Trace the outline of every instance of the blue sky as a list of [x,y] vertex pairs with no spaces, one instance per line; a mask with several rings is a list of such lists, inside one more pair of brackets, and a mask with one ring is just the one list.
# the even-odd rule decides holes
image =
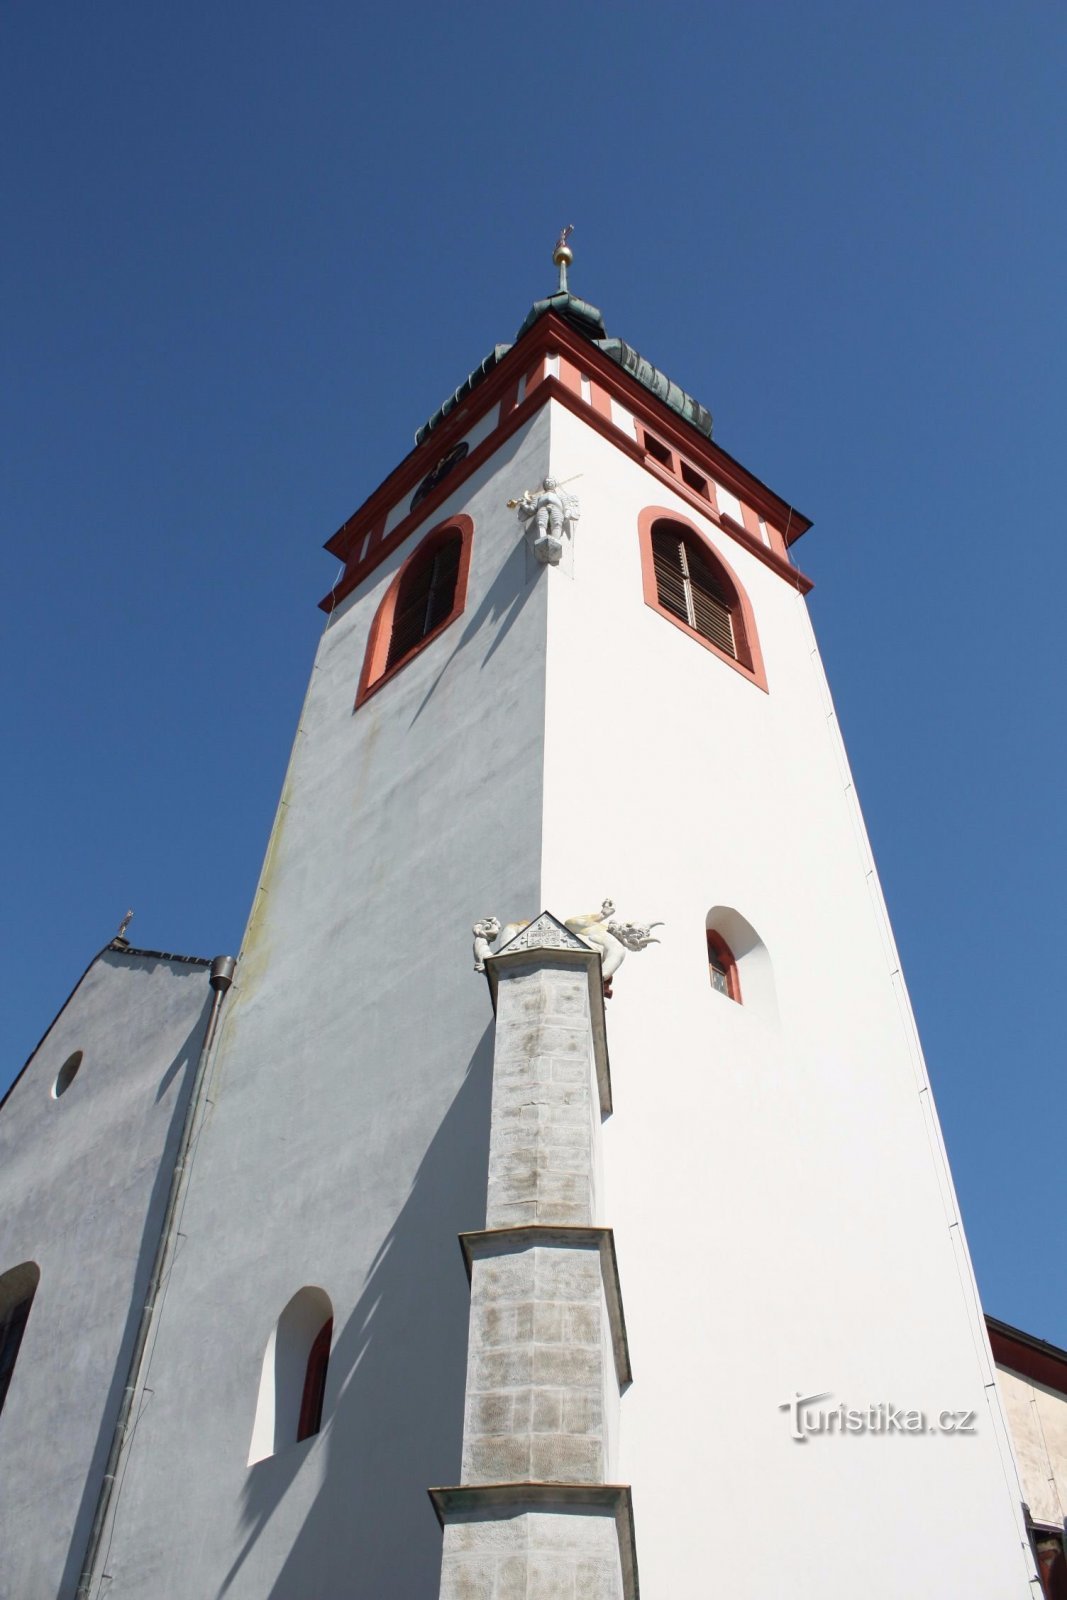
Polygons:
[[5,974],[0,1086],[17,1071],[92,955],[132,905],[136,944],[209,956],[239,944],[335,566],[320,545],[409,448],[415,428],[554,282],[549,248],[563,222],[576,223],[573,286],[626,339],[714,411],[716,439],[815,521],[796,554],[817,585],[810,602],[912,992],[987,1310],[1067,1345],[1067,1288],[1060,1263],[1063,1004],[1062,492],[1067,21],[1052,3],[600,5],[563,8],[227,4],[48,4],[7,8],[0,66],[9,247],[2,265],[5,570]]

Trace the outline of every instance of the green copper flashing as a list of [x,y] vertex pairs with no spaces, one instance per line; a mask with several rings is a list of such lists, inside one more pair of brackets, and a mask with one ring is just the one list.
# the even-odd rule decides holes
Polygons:
[[474,389],[503,358],[513,346],[509,344],[496,344],[490,353],[468,376],[454,392],[417,431],[415,437],[416,446],[420,445],[428,436],[470,392]]
[[606,338],[595,341],[600,349],[647,389],[707,438],[712,437],[712,415],[703,405],[682,389],[622,340],[615,338]]
[[[558,292],[535,302],[518,331],[516,342],[546,313],[553,312],[620,366],[633,378],[705,437],[712,437],[712,415],[707,409],[621,339],[608,337],[600,310],[562,288]],[[488,374],[513,346],[498,343],[493,350],[416,433],[415,441],[418,446]]]
[[534,303],[516,335],[516,342],[546,312],[552,311],[578,332],[595,342],[606,337],[606,329],[599,309],[573,295],[568,290],[561,290]]

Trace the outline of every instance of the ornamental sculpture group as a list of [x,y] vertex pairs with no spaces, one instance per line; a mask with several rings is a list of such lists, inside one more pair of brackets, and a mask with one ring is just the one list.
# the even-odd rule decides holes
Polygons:
[[[565,927],[588,945],[600,952],[605,999],[612,996],[612,978],[623,962],[627,951],[639,951],[660,940],[652,937],[651,930],[663,922],[636,923],[615,921],[615,904],[608,898],[597,912],[565,918]],[[495,916],[481,920],[473,926],[474,944],[474,971],[484,973],[486,957],[499,953],[520,933],[531,925],[529,921],[515,922],[503,926]]]
[[522,525],[530,548],[541,564],[557,566],[563,555],[565,538],[573,538],[574,529],[580,515],[579,503],[576,496],[568,492],[550,475],[544,479],[539,489],[524,490],[519,498],[507,500],[507,506],[515,511]]

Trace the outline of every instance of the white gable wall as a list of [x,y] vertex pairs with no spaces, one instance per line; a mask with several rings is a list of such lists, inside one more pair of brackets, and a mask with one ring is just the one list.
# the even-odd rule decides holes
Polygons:
[[[77,1585],[162,1223],[177,1144],[212,998],[206,965],[107,950],[94,961],[7,1096],[0,1114],[0,1274],[26,1261],[37,1262],[40,1278],[0,1420],[0,1595],[5,1600],[67,1600]],[[78,1049],[83,1057],[78,1073],[59,1099],[51,1091],[62,1065]]]

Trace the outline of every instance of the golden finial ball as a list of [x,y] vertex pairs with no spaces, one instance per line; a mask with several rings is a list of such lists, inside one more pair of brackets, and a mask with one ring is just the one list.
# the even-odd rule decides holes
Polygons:
[[573,262],[574,254],[570,247],[564,243],[558,243],[553,252],[553,262],[557,265],[569,265]]

